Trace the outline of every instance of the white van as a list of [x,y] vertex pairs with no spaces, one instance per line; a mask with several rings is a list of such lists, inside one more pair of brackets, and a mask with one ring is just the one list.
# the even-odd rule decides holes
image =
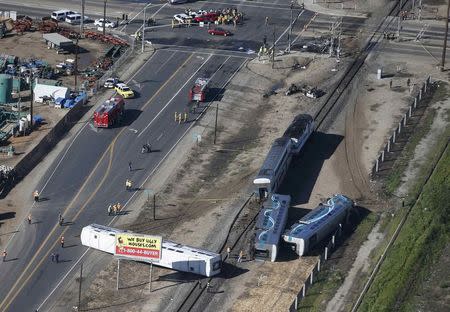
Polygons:
[[60,11],[55,11],[51,14],[51,18],[57,21],[65,21],[66,17],[69,15],[76,14],[76,12],[68,10],[58,10]]
[[[65,22],[71,24],[79,24],[81,21],[81,14],[75,13],[77,14],[73,14],[69,15],[65,18]],[[84,21],[88,20],[88,17],[86,16],[84,16]]]
[[171,4],[180,4],[189,2],[189,0],[169,0],[167,1]]

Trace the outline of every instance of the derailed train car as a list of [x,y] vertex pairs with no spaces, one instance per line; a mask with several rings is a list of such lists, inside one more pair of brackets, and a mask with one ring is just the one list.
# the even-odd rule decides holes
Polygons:
[[314,131],[314,122],[312,116],[304,114],[301,114],[296,116],[291,124],[285,132],[283,137],[275,139],[262,165],[258,174],[253,180],[253,184],[257,187],[257,191],[260,199],[268,198],[269,194],[275,193],[282,182],[291,162],[292,156],[299,153],[306,142]]
[[351,199],[344,195],[336,194],[324,203],[319,204],[317,207],[307,214],[296,223],[292,225],[290,229],[286,230],[283,236],[285,242],[292,245],[293,250],[300,256],[304,255],[308,252],[318,243],[328,236],[337,229],[338,225],[346,221],[355,204]]
[[[163,240],[162,245],[161,258],[159,262],[153,264],[160,266],[180,271],[192,273],[210,277],[220,273],[222,260],[221,255],[210,251],[177,243],[169,240]],[[80,236],[82,244],[85,246],[113,254],[115,249],[115,235],[118,233],[123,233],[127,231],[105,226],[96,224],[92,224],[83,228]]]
[[280,239],[286,225],[291,198],[289,195],[273,194],[264,204],[259,214],[255,227],[256,231],[254,247],[254,255],[256,260],[269,260],[273,262],[275,261],[278,253]]

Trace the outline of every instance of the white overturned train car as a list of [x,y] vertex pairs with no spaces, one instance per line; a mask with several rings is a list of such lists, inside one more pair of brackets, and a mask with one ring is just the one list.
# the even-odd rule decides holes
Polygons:
[[271,193],[275,193],[282,182],[290,164],[293,154],[298,154],[314,130],[314,123],[313,119],[310,115],[302,114],[295,117],[294,120],[285,132],[282,138],[276,138],[264,161],[253,183],[258,189],[259,198],[262,199],[267,198]]
[[319,242],[331,234],[337,228],[339,224],[344,222],[349,215],[350,211],[354,206],[354,202],[349,198],[341,194],[337,194],[327,200],[325,204],[321,204],[306,215],[296,223],[288,230],[286,230],[283,236],[284,241],[292,245],[293,249],[299,256],[303,256],[315,246]]
[[[180,271],[192,273],[210,277],[220,273],[222,260],[220,254],[215,253],[205,250],[185,245],[180,244],[167,240],[163,240],[162,246],[161,259],[158,263],[153,263],[156,265]],[[116,233],[128,232],[126,231],[96,224],[92,224],[83,228],[81,234],[81,243],[85,246],[113,254],[115,249],[115,237]]]
[[276,260],[279,242],[282,234],[286,225],[291,197],[288,195],[273,194],[264,204],[264,205],[260,212],[255,226],[256,230],[254,249],[254,255],[256,260],[269,260],[273,262]]

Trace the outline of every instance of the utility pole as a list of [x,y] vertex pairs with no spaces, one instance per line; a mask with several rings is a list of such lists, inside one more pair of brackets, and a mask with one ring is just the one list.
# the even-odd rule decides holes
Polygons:
[[81,311],[81,298],[82,282],[82,277],[83,267],[83,263],[81,263],[80,268],[79,286],[78,295],[78,311]]
[[77,34],[76,43],[75,54],[74,71],[74,90],[77,91],[77,85],[78,67],[78,61],[79,43],[79,37]]
[[146,15],[146,6],[144,7],[143,16],[142,33],[141,39],[142,43],[142,47],[141,51],[143,54],[145,47],[145,43],[144,39],[145,35],[145,31]]
[[84,18],[85,4],[85,0],[82,0],[81,3],[81,14],[80,29],[80,33],[83,34],[84,28]]
[[217,130],[218,116],[218,101],[216,104],[215,122],[214,133],[214,146],[216,143]]
[[401,12],[402,6],[402,2],[404,1],[400,0],[399,5],[398,17],[397,34],[397,41],[400,41],[400,36],[401,26],[402,16]]
[[153,220],[156,220],[156,194],[153,194]]
[[32,70],[30,73],[30,126],[31,132],[33,129],[33,103],[34,99],[33,84],[34,79]]
[[273,33],[273,42],[272,53],[271,51],[272,55],[272,69],[274,69],[275,55],[276,42],[275,35],[276,31],[276,27],[274,24]]
[[104,10],[103,15],[102,30],[103,35],[105,35],[105,30],[106,14],[106,10],[107,0],[104,0]]
[[440,71],[444,71],[446,54],[447,44],[448,30],[448,26],[449,22],[448,20],[450,13],[450,0],[446,0],[448,1],[447,12],[447,14],[445,20],[446,22],[444,39],[442,55],[442,59]]
[[291,1],[290,8],[290,25],[288,35],[288,53],[292,52],[291,51],[291,43],[292,35],[293,13],[293,9],[294,3],[295,2]]

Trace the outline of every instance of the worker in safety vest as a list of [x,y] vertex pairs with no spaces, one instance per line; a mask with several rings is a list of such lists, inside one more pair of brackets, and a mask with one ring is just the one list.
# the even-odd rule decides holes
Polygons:
[[33,197],[35,202],[38,202],[39,200],[39,193],[36,189],[33,193]]
[[125,183],[126,189],[126,190],[130,190],[132,186],[132,184],[131,180],[127,179]]

